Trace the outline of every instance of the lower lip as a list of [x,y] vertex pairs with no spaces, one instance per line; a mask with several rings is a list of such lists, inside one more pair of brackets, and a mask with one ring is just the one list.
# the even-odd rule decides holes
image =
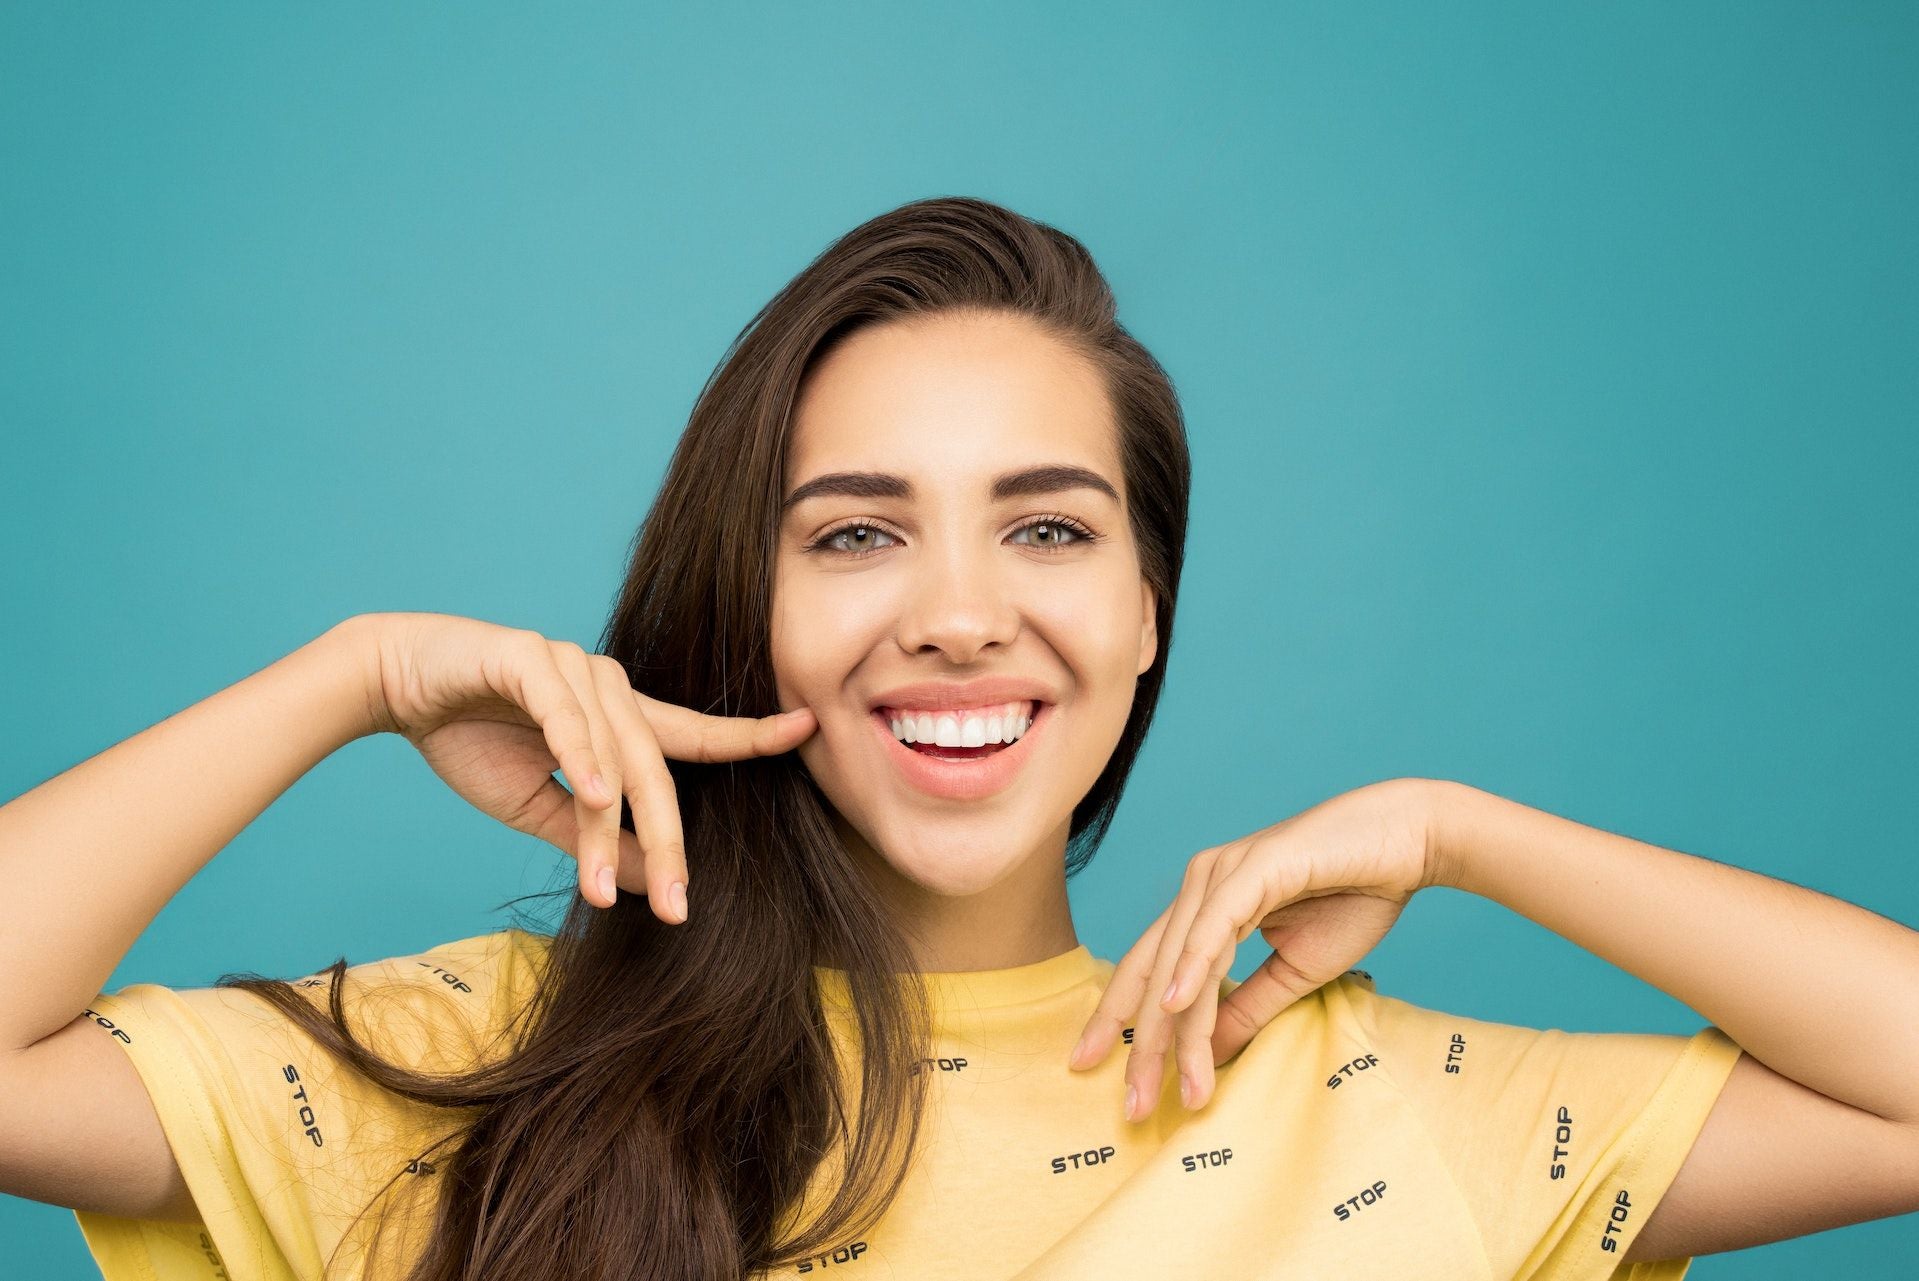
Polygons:
[[952,800],[975,800],[989,797],[1005,789],[1014,780],[1032,751],[1031,743],[1050,722],[1053,704],[1040,703],[1028,731],[1014,744],[990,755],[968,760],[943,759],[916,752],[893,735],[888,720],[876,711],[868,716],[883,741],[883,748],[908,782],[929,795]]

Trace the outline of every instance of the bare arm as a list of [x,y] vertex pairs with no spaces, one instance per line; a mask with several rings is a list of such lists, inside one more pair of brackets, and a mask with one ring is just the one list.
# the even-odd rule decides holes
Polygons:
[[1616,835],[1449,780],[1438,780],[1437,823],[1441,883],[1494,900],[1561,935],[1685,1003],[1772,1070],[1837,1102],[1919,1130],[1919,932],[1860,906],[1748,870]]
[[364,614],[347,619],[282,659],[56,776],[0,807],[0,975],[0,1050],[21,1050],[63,1029],[89,1005],[136,940],[177,892],[246,826],[309,769],[343,745],[378,730],[372,700],[373,651]]
[[1480,894],[1519,912],[1684,1002],[1741,1046],[1741,1053],[1671,1186],[1630,1244],[1622,1262],[1687,1257],[1750,1247],[1919,1209],[1919,933],[1858,905],[1740,868],[1609,833],[1448,780],[1435,780],[1439,883]]

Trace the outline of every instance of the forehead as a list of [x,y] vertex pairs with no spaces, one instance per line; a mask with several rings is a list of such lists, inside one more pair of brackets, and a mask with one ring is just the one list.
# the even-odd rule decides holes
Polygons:
[[955,484],[982,486],[990,475],[1034,461],[1078,463],[1120,480],[1116,427],[1102,377],[1091,362],[1023,316],[944,314],[909,322],[870,326],[851,335],[809,371],[800,391],[787,458],[786,489],[822,471],[885,470]]

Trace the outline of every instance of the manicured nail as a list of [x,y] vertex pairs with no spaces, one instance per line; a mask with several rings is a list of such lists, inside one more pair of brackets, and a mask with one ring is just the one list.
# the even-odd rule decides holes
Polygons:
[[616,897],[616,890],[614,872],[610,867],[603,867],[598,871],[597,883],[601,893],[611,901]]
[[1125,1107],[1125,1115],[1128,1120],[1132,1120],[1137,1103],[1137,1088],[1130,1084],[1127,1091]]
[[1180,1090],[1182,1102],[1186,1107],[1191,1108],[1194,1095],[1194,1084],[1189,1074],[1182,1072],[1180,1079]]
[[1176,975],[1166,991],[1161,1004],[1170,1004],[1177,998],[1181,985],[1181,978]]
[[681,922],[685,922],[688,916],[686,889],[685,884],[675,880],[669,887],[669,899]]
[[1090,1030],[1082,1035],[1082,1036],[1069,1057],[1069,1067],[1079,1067],[1086,1053],[1090,1039]]

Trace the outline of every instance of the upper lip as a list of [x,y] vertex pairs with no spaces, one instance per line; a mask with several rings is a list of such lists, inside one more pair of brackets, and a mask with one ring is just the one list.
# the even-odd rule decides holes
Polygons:
[[1050,691],[1042,682],[1016,677],[990,677],[962,683],[930,681],[896,687],[875,697],[870,706],[922,711],[975,707],[1024,700],[1052,702]]

